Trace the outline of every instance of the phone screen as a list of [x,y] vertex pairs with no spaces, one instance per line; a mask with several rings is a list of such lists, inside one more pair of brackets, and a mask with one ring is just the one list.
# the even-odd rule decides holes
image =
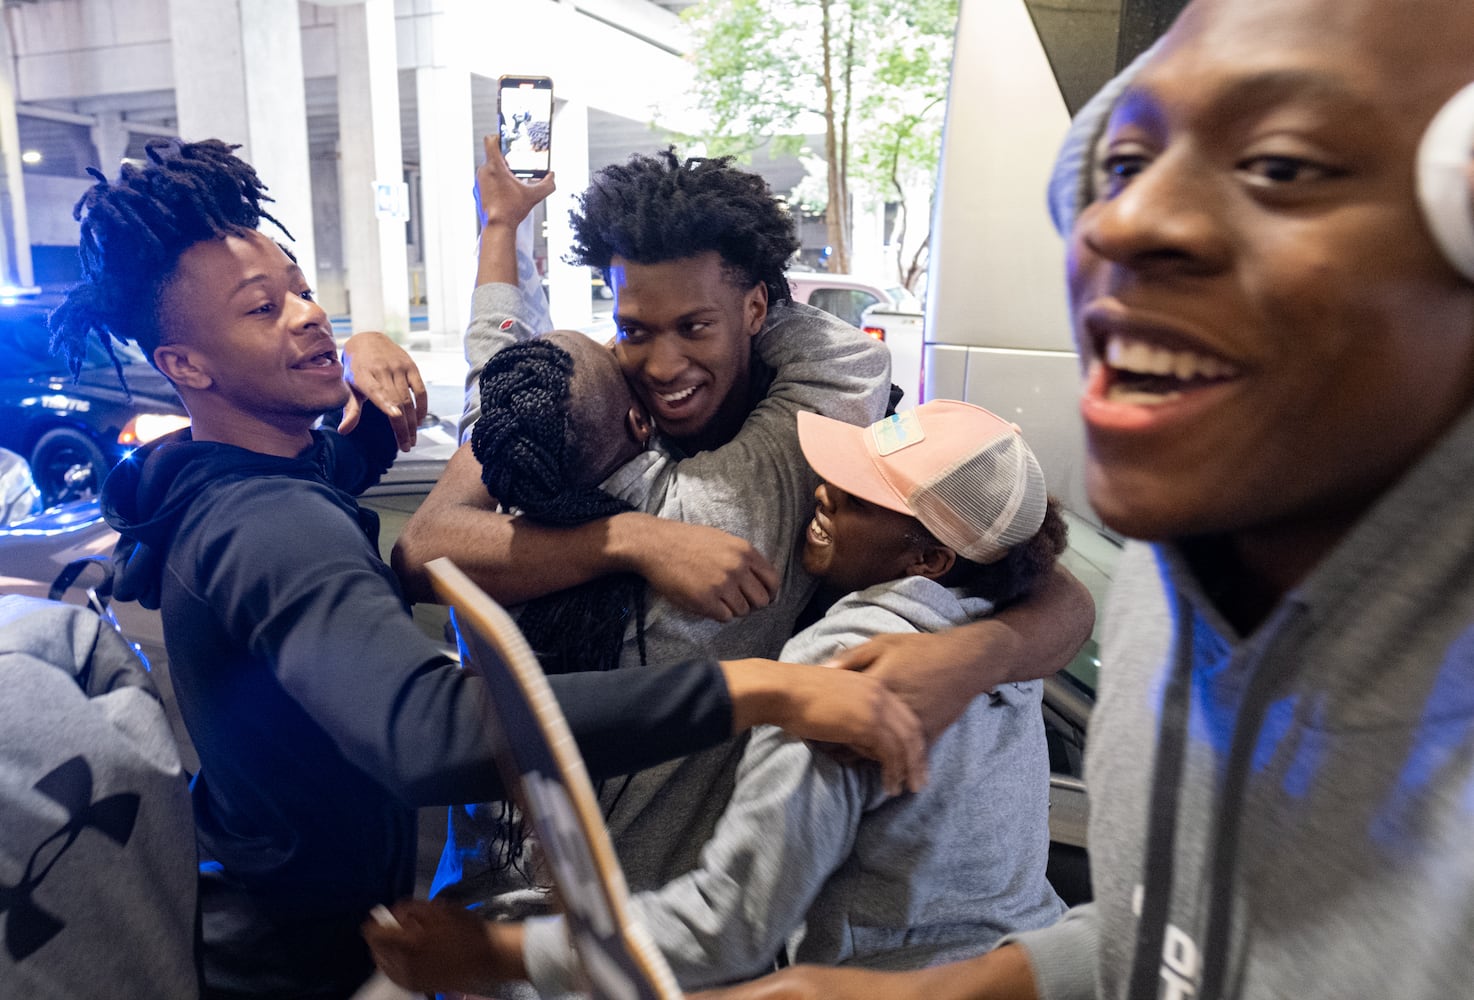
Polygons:
[[546,77],[502,77],[499,82],[499,110],[501,149],[508,166],[515,175],[527,177],[540,177],[549,172],[551,164],[551,132],[553,105],[552,81]]

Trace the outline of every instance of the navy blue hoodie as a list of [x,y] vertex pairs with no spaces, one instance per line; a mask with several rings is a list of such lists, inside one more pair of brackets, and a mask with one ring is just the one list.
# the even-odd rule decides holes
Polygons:
[[[207,987],[265,996],[348,995],[372,968],[357,928],[371,906],[408,895],[414,886],[415,806],[493,799],[503,795],[483,726],[481,682],[451,663],[413,624],[393,574],[377,554],[377,517],[354,501],[392,462],[393,445],[381,414],[366,410],[365,423],[351,438],[315,430],[312,445],[295,458],[272,457],[218,442],[194,442],[185,430],[140,449],[107,479],[102,502],[108,522],[119,531],[117,596],[161,611],[172,684],[202,767],[192,787],[201,864]],[[555,690],[594,775],[617,774],[711,745],[730,734],[730,703],[714,662],[664,670],[579,674],[555,678]]]

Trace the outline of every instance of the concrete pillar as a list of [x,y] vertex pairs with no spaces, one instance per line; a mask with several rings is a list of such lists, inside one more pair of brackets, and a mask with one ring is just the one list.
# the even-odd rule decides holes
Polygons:
[[420,209],[428,326],[432,348],[458,347],[468,321],[474,281],[477,226],[473,194],[474,176],[472,95],[469,72],[463,68],[443,65],[418,67],[415,71],[420,145]]
[[130,132],[120,113],[116,111],[103,111],[96,115],[96,123],[90,130],[92,143],[97,152],[101,171],[111,179],[117,175],[120,163],[125,155],[129,144]]
[[34,281],[22,167],[20,154],[12,55],[8,32],[0,31],[0,60],[4,61],[0,74],[0,218],[3,222],[0,235],[0,285],[32,286]]
[[348,301],[354,331],[380,330],[405,343],[409,333],[409,296],[405,220],[376,206],[376,184],[403,185],[403,169],[399,111],[399,94],[393,0],[368,0],[336,9],[339,128],[339,197]]
[[299,13],[297,0],[169,0],[172,63],[180,135],[188,141],[213,137],[242,145],[237,154],[254,166],[275,202],[266,209],[293,233],[293,250],[310,284],[314,284],[316,267]]
[[555,111],[552,136],[552,166],[557,179],[557,189],[547,202],[547,236],[550,309],[555,325],[561,328],[577,328],[592,324],[590,269],[567,264],[564,260],[573,240],[568,216],[575,198],[587,188],[590,176],[588,132],[589,118],[587,103],[572,100],[563,102]]

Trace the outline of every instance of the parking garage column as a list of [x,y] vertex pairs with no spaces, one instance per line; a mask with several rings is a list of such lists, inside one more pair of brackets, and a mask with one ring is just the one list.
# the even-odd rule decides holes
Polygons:
[[337,9],[336,15],[339,127],[340,208],[348,300],[354,331],[381,330],[403,344],[409,334],[409,290],[405,223],[410,205],[403,175],[397,55],[393,0],[367,0]]
[[410,34],[414,48],[407,60],[415,69],[420,171],[418,186],[426,304],[432,348],[458,347],[468,318],[475,274],[475,240],[477,229],[472,192],[480,138],[474,134],[471,80],[465,51],[470,41],[465,23],[465,5],[438,0],[425,0],[418,6]]
[[0,32],[0,58],[4,62],[0,73],[0,285],[11,284],[26,287],[34,284],[27,211],[24,188],[14,83],[12,75],[14,65],[8,32]]
[[268,209],[293,235],[293,250],[309,283],[315,285],[316,264],[298,0],[169,0],[172,63],[179,134],[189,141],[213,137],[242,146],[236,153],[254,166],[275,199]]
[[561,106],[555,111],[552,134],[552,166],[557,178],[557,190],[547,201],[547,272],[550,294],[550,311],[556,325],[563,328],[578,328],[592,324],[591,288],[588,268],[571,266],[563,261],[573,241],[568,212],[574,207],[574,199],[588,187],[590,172],[588,132],[589,126],[588,105],[579,101],[560,101]]

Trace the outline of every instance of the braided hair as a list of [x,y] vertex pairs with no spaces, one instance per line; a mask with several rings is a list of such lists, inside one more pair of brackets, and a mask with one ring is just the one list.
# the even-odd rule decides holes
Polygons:
[[[547,524],[569,526],[634,509],[589,481],[590,471],[602,465],[596,456],[586,454],[579,428],[570,406],[574,359],[568,351],[546,340],[532,340],[503,349],[491,358],[480,375],[481,415],[472,431],[471,444],[489,493],[504,505],[519,508],[528,519]],[[547,674],[617,668],[628,623],[634,615],[641,663],[645,663],[643,579],[633,573],[596,579],[525,603],[518,624]],[[493,871],[526,870],[526,828],[518,809],[509,801],[487,805],[501,832],[493,839],[488,859]]]
[[589,188],[579,198],[579,208],[570,213],[574,239],[569,263],[600,268],[607,282],[611,260],[615,254],[641,264],[661,263],[718,251],[732,280],[745,289],[764,282],[770,303],[792,301],[784,268],[800,247],[793,218],[760,175],[734,168],[730,157],[680,161],[672,148],[655,155],[633,154],[625,164],[609,165],[596,173]]
[[[480,376],[481,415],[471,434],[472,451],[482,466],[482,479],[492,497],[539,523],[568,527],[635,509],[587,480],[589,471],[602,464],[581,447],[577,424],[570,412],[570,385],[575,362],[567,350],[544,340],[533,340],[504,349],[490,360]],[[637,574],[622,574],[591,581],[526,603],[518,623],[548,674],[617,668],[624,636],[632,615],[636,620],[641,662],[645,660],[643,629],[644,583]]]
[[167,342],[160,321],[160,296],[174,274],[182,254],[197,243],[255,230],[263,218],[272,222],[290,239],[285,227],[261,207],[271,200],[252,166],[233,154],[238,147],[213,138],[192,144],[172,138],[150,140],[146,146],[147,163],[143,168],[124,163],[117,180],[111,183],[99,170],[87,168],[97,181],[74,206],[73,215],[81,224],[79,253],[83,278],[49,316],[52,352],[64,354],[75,379],[79,376],[87,351],[87,337],[95,331],[123,381],[123,369],[113,347],[114,341],[135,343],[150,360],[157,345]]

